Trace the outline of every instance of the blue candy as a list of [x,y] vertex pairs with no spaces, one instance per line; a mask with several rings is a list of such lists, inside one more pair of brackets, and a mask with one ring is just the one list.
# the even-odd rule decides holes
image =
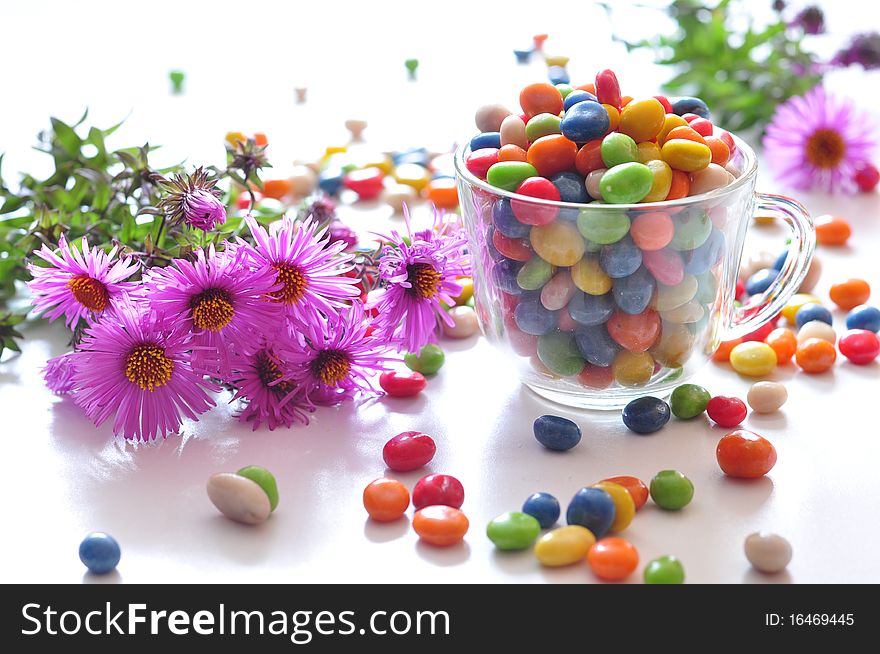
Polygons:
[[580,324],[588,326],[599,325],[607,322],[615,308],[610,292],[603,295],[592,295],[581,292],[576,292],[568,304],[568,310],[571,317]]
[[701,99],[693,97],[680,97],[671,99],[672,108],[674,113],[680,116],[686,113],[692,113],[704,118],[709,119],[711,115],[706,103]]
[[775,261],[772,268],[778,271],[782,270],[784,266],[788,256],[788,252],[786,251],[780,254]]
[[558,311],[551,311],[544,307],[540,300],[540,294],[533,294],[523,297],[516,307],[514,313],[514,319],[520,330],[528,334],[539,336],[547,334],[554,330],[558,321]]
[[808,322],[815,321],[820,321],[829,325],[833,324],[832,314],[828,309],[817,303],[810,303],[802,306],[796,313],[795,317],[796,325],[799,329]]
[[633,400],[624,407],[622,414],[623,421],[627,428],[636,433],[647,434],[655,432],[662,428],[670,419],[671,411],[669,405],[661,399],[651,396],[647,396]]
[[766,291],[776,279],[778,275],[778,271],[771,268],[767,268],[758,271],[749,277],[745,284],[745,290],[750,295],[754,295],[762,293]]
[[470,143],[470,149],[472,152],[483,148],[489,148],[500,149],[501,145],[500,132],[483,132],[473,137]]
[[569,93],[564,100],[564,110],[567,111],[574,105],[584,101],[589,101],[598,102],[597,97],[593,94],[583,90],[577,89]]
[[526,50],[516,50],[516,48],[513,52],[516,58],[517,63],[524,64],[529,62],[534,51],[530,49]]
[[557,521],[560,515],[561,510],[559,502],[553,495],[543,492],[538,492],[529,496],[525,501],[522,507],[522,512],[532,516],[537,520],[542,528],[547,529],[553,526]]
[[570,77],[566,69],[560,66],[550,66],[548,69],[548,77],[551,84],[568,84],[570,81]]
[[642,265],[642,252],[635,244],[629,235],[610,245],[603,246],[600,252],[600,264],[602,268],[609,277],[616,279],[628,276],[634,273]]
[[534,434],[537,441],[547,448],[556,451],[566,451],[576,446],[581,441],[581,431],[577,424],[570,420],[559,416],[551,415],[543,415],[535,420],[533,426]]
[[334,168],[325,170],[320,173],[318,179],[318,185],[321,191],[332,196],[336,195],[342,187],[343,173],[340,167],[336,167]]
[[427,149],[422,147],[423,148],[413,148],[398,152],[392,154],[392,160],[395,166],[408,163],[418,164],[426,167],[428,166],[429,160]]
[[697,276],[701,275],[707,272],[720,261],[724,253],[725,239],[723,232],[717,229],[713,229],[705,242],[697,248],[690,250],[684,250],[680,252],[684,265],[684,271],[689,274]]
[[120,546],[112,536],[102,532],[92,532],[86,536],[79,546],[79,558],[92,574],[106,574],[115,569],[121,558]]
[[517,276],[523,264],[519,262],[503,257],[492,267],[492,278],[494,283],[500,290],[513,295],[519,295],[524,292],[517,282]]
[[565,137],[572,141],[581,143],[603,137],[610,127],[610,120],[608,114],[602,105],[596,102],[584,101],[573,105],[565,114],[560,124],[560,130]]
[[[579,203],[586,203],[590,202],[590,198],[587,192],[583,177],[574,172],[561,172],[549,178],[559,192],[560,196],[562,202]],[[571,209],[568,215],[571,219],[576,220],[579,212]]]
[[616,279],[613,284],[612,293],[616,304],[625,313],[634,315],[642,313],[648,307],[656,287],[655,279],[646,268],[641,267],[632,274],[626,277]]
[[575,331],[575,341],[579,351],[587,362],[600,367],[606,367],[610,366],[621,347],[609,335],[604,324],[598,325],[581,327]]
[[524,238],[530,235],[531,226],[520,222],[513,213],[510,200],[506,198],[499,198],[493,203],[492,214],[493,222],[496,229],[509,238]]
[[880,332],[880,309],[867,305],[861,305],[852,309],[848,314],[846,320],[846,325],[847,329],[862,329],[874,332]]
[[589,529],[597,539],[602,538],[610,528],[615,517],[615,505],[609,493],[599,488],[586,487],[581,489],[574,495],[567,508],[567,524],[572,525],[579,525]]

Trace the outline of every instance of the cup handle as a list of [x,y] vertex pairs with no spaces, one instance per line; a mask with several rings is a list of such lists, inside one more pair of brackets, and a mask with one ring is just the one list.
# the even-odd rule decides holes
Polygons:
[[[748,305],[733,312],[729,326],[725,331],[723,340],[728,341],[737,339],[758,329],[779,313],[801,284],[809,269],[816,243],[813,222],[806,208],[800,203],[790,198],[778,195],[757,193],[756,215],[769,215],[783,220],[789,227],[792,233],[792,237],[787,258],[780,273],[770,286],[763,294],[754,296]],[[735,272],[739,266],[733,266]]]

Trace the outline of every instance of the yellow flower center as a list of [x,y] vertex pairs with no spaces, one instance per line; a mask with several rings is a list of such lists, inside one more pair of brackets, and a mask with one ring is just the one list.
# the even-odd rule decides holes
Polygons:
[[138,385],[141,390],[151,391],[165,385],[170,381],[174,367],[174,361],[165,355],[164,348],[151,344],[141,344],[134,347],[126,357],[124,373],[129,381]]
[[282,288],[271,295],[275,301],[288,305],[295,304],[301,300],[308,286],[308,280],[298,267],[283,262],[272,264],[277,273],[276,282],[282,283]]
[[273,385],[272,384],[282,376],[281,370],[269,352],[265,350],[261,350],[255,357],[255,365],[259,379],[270,390],[280,395],[286,395],[292,388],[292,383],[285,381],[279,382]]
[[94,312],[101,312],[109,305],[109,294],[105,285],[101,282],[87,275],[78,275],[70,279],[67,283],[67,285],[75,299],[83,306]]
[[408,290],[409,294],[420,299],[430,299],[438,294],[442,278],[441,274],[431,265],[426,263],[411,264],[407,270],[407,281],[412,285]]
[[218,332],[230,323],[235,314],[234,308],[229,293],[222,289],[216,288],[210,288],[195,296],[189,301],[193,317],[193,323],[196,328]]
[[345,352],[337,350],[322,350],[316,358],[311,362],[311,371],[317,377],[327,386],[335,386],[348,377],[351,367],[350,361],[348,356]]
[[828,128],[820,128],[809,137],[806,144],[806,159],[817,168],[826,169],[835,168],[844,158],[846,151],[846,143],[838,131]]

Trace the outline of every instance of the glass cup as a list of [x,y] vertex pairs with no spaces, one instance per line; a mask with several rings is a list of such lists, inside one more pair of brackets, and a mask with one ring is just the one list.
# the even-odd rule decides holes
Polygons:
[[[755,192],[757,161],[754,151],[735,137],[736,150],[726,168],[737,178],[715,191],[671,201],[624,205],[598,203],[578,204],[541,200],[494,188],[474,175],[464,166],[469,146],[460,147],[455,157],[460,204],[473,260],[476,307],[483,334],[506,354],[526,386],[542,397],[568,406],[598,409],[620,408],[633,399],[647,395],[664,396],[703,366],[721,343],[749,334],[777,315],[806,276],[816,242],[811,217],[800,203],[785,197]],[[791,227],[790,251],[781,270],[768,289],[739,309],[734,306],[736,280],[749,222],[753,215],[774,216]]]

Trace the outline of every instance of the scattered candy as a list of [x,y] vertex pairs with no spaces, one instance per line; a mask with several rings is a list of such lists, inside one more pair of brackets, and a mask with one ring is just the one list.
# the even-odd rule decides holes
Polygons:
[[763,341],[774,350],[777,360],[777,364],[781,365],[788,364],[796,352],[798,341],[797,335],[792,330],[785,328],[778,328],[771,331]]
[[871,163],[862,161],[858,162],[854,165],[854,180],[860,191],[865,193],[873,191],[880,183],[880,171]]
[[626,529],[631,523],[635,515],[636,511],[635,503],[629,491],[621,485],[613,482],[603,481],[594,485],[594,487],[606,491],[611,497],[615,507],[615,512],[614,519],[610,528],[611,532],[620,532]]
[[464,488],[459,480],[449,475],[441,474],[431,474],[422,478],[415,484],[412,494],[412,503],[416,510],[433,505],[441,505],[460,508],[464,500]]
[[700,415],[705,411],[709,401],[711,400],[711,394],[704,388],[695,384],[684,384],[675,388],[672,394],[670,400],[672,414],[678,418],[686,420],[694,418]]
[[834,322],[830,311],[821,305],[816,303],[809,303],[801,307],[797,312],[795,316],[795,323],[798,328],[809,322],[816,321],[820,321],[830,325]]
[[435,375],[443,365],[445,361],[445,356],[442,350],[435,344],[429,343],[423,347],[419,353],[409,353],[404,356],[404,362],[409,369],[424,375]]
[[880,338],[873,332],[867,330],[855,329],[846,332],[841,338],[838,344],[839,351],[852,363],[858,365],[866,365],[874,361],[880,354]]
[[259,485],[266,494],[269,500],[271,511],[273,511],[277,508],[279,500],[279,495],[276,478],[267,469],[260,466],[251,465],[239,469],[236,474],[249,479]]
[[407,71],[409,79],[413,81],[416,77],[416,73],[419,65],[419,60],[415,58],[409,58],[404,61],[404,65]]
[[805,323],[798,331],[796,341],[798,344],[802,343],[811,338],[817,338],[827,341],[833,345],[837,339],[837,334],[831,325],[823,321],[817,320]]
[[730,428],[739,425],[745,418],[747,414],[747,409],[745,403],[740,399],[735,397],[719,396],[714,396],[707,404],[706,410],[709,417],[717,424],[722,427]]
[[670,417],[670,406],[664,401],[655,397],[648,396],[633,400],[627,404],[622,413],[623,422],[631,431],[641,434],[646,434],[655,432],[662,428],[668,421]]
[[540,533],[541,527],[539,523],[533,516],[520,512],[507,512],[493,518],[489,523],[486,532],[488,537],[498,549],[507,551],[527,549],[533,544]]
[[371,519],[382,522],[397,520],[405,514],[410,502],[410,496],[408,491],[402,483],[394,479],[380,478],[370,483],[363,492],[363,504]]
[[121,551],[118,542],[111,536],[103,532],[92,532],[85,537],[79,547],[79,558],[92,574],[102,575],[113,571],[117,566],[121,557]]
[[861,279],[848,279],[846,281],[832,285],[829,292],[830,299],[839,307],[844,310],[848,311],[859,305],[865,304],[869,299],[871,290],[869,284],[865,281]]
[[825,372],[832,367],[836,359],[836,350],[834,345],[826,340],[818,338],[809,338],[799,344],[796,354],[796,363],[804,372],[815,374]]
[[680,510],[690,503],[694,494],[694,487],[692,482],[681,472],[674,470],[665,470],[657,473],[650,482],[650,496],[659,507],[668,510]]
[[784,385],[778,382],[764,381],[753,384],[747,395],[747,402],[754,412],[760,414],[765,414],[772,413],[779,410],[787,400],[788,394]]
[[415,470],[428,464],[433,458],[436,452],[436,445],[434,441],[429,435],[415,431],[407,431],[399,434],[387,441],[383,448],[383,460],[390,469],[399,472]]
[[169,77],[172,87],[172,94],[182,94],[184,90],[185,73],[181,70],[171,70],[169,73]]
[[456,508],[440,505],[434,505],[417,510],[413,518],[413,527],[421,541],[435,546],[444,547],[453,545],[462,541],[469,528],[469,522],[465,514]]
[[854,308],[847,314],[846,321],[846,326],[848,330],[857,329],[864,329],[875,333],[880,332],[880,309],[867,305],[861,305]]
[[851,235],[852,230],[847,221],[839,217],[828,215],[822,215],[817,217],[814,221],[817,242],[822,245],[835,246],[840,246],[845,245]]
[[406,373],[391,371],[381,373],[379,383],[381,388],[391,397],[411,397],[419,394],[427,385],[427,379],[419,372]]
[[531,495],[526,499],[522,507],[522,512],[535,518],[539,523],[542,529],[547,529],[553,526],[557,522],[561,511],[559,502],[553,495],[543,492],[539,492]]
[[534,421],[533,429],[536,440],[546,448],[557,451],[566,451],[576,446],[581,441],[581,431],[579,426],[572,421],[559,416],[549,415],[543,415]]
[[767,474],[773,467],[777,460],[776,450],[770,442],[756,433],[742,429],[737,429],[727,434],[721,438],[716,448],[716,457],[720,467],[726,475],[737,478],[757,478]]
[[665,555],[657,558],[649,562],[644,569],[644,582],[647,584],[683,584],[685,580],[685,572],[682,563],[675,556]]
[[617,537],[609,537],[597,541],[589,550],[587,557],[588,563],[596,576],[606,581],[620,581],[631,575],[638,565],[639,558],[637,549],[625,539]]
[[758,571],[770,574],[780,572],[785,569],[792,559],[792,548],[788,540],[776,534],[759,532],[755,532],[746,537],[744,544],[744,552],[749,563]]
[[462,339],[471,337],[479,332],[479,324],[477,316],[474,310],[469,306],[457,306],[450,309],[447,314],[452,320],[452,325],[443,322],[443,333],[445,337],[456,339]]
[[542,536],[535,545],[534,551],[536,557],[541,564],[548,567],[561,567],[583,562],[589,551],[596,541],[594,535],[587,529],[579,525],[568,525],[553,530]]
[[740,374],[752,377],[762,377],[773,371],[777,364],[777,358],[776,353],[770,345],[759,341],[749,341],[737,345],[729,352],[730,363],[734,370]]
[[615,504],[610,494],[601,488],[587,487],[579,490],[574,496],[567,507],[566,520],[569,525],[579,525],[588,529],[598,538],[605,536],[615,519]]
[[649,492],[648,488],[643,481],[635,477],[629,476],[617,476],[601,480],[604,482],[610,482],[624,487],[630,494],[634,502],[635,510],[638,511],[646,503],[649,496]]
[[234,521],[252,525],[260,524],[268,518],[272,511],[272,506],[268,495],[261,485],[254,481],[238,474],[230,473],[217,473],[210,477],[207,484],[208,497],[217,509],[226,517]]
[[347,119],[344,124],[347,130],[350,132],[352,141],[361,141],[363,133],[369,124],[366,120],[358,119]]

